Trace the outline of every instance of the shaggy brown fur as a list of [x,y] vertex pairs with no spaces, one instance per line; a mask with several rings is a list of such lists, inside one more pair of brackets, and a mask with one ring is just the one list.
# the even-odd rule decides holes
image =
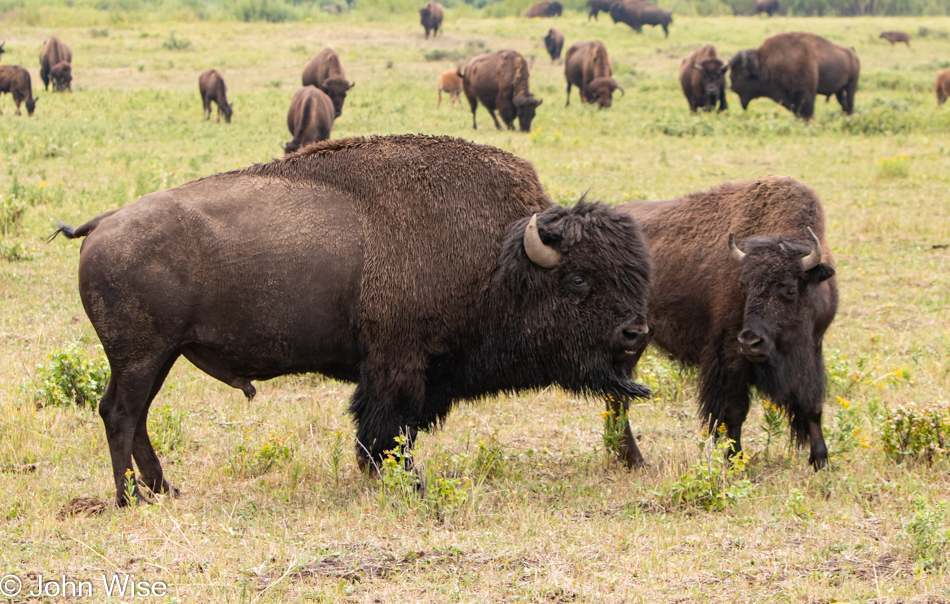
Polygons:
[[550,28],[546,36],[543,38],[546,49],[553,63],[560,59],[564,42],[564,34],[556,28]]
[[287,116],[287,125],[293,137],[291,141],[284,146],[285,153],[290,154],[307,144],[329,139],[334,119],[334,111],[331,99],[321,90],[313,86],[307,86],[298,90],[293,96]]
[[529,90],[529,70],[527,62],[521,54],[511,49],[483,54],[474,58],[468,64],[464,72],[463,85],[473,116],[473,128],[477,129],[475,114],[479,100],[486,107],[494,121],[496,128],[500,130],[502,126],[495,114],[496,109],[509,130],[514,130],[514,118],[518,117],[520,131],[529,132],[537,107],[542,103],[542,99],[535,98]]
[[941,71],[937,74],[935,87],[937,100],[938,105],[943,105],[950,96],[950,69]]
[[[63,61],[71,64],[72,57],[72,53],[69,47],[54,35],[49,38],[44,44],[39,55],[41,69],[39,74],[44,85],[44,89],[48,90],[50,82],[52,81],[50,76],[52,68]],[[62,91],[54,80],[54,91]]]
[[589,13],[588,22],[593,16],[594,20],[598,20],[599,11],[609,13],[611,5],[618,0],[588,0]]
[[619,0],[610,5],[609,12],[614,23],[625,23],[638,33],[642,33],[642,25],[649,25],[654,26],[660,25],[663,29],[666,38],[669,33],[669,26],[672,22],[672,13],[642,0]]
[[612,66],[605,45],[599,41],[586,41],[573,44],[567,51],[565,62],[565,75],[567,82],[567,107],[569,104],[572,85],[578,87],[582,102],[597,103],[601,109],[610,107],[612,103],[612,93],[619,88],[623,95],[623,90],[612,77]]
[[534,5],[525,13],[524,18],[531,18],[558,17],[562,15],[563,7],[561,3],[557,0],[551,1],[545,0]]
[[420,14],[421,24],[425,30],[425,37],[428,38],[431,30],[433,37],[437,35],[443,20],[443,7],[439,2],[429,1],[423,8],[419,10]]
[[715,108],[718,101],[720,112],[728,109],[725,74],[728,68],[713,45],[708,44],[686,56],[681,64],[679,75],[681,86],[692,112],[696,112],[700,109],[710,111]]
[[779,0],[756,0],[754,10],[754,14],[757,15],[762,13],[766,13],[770,17],[779,10]]
[[0,96],[4,93],[10,93],[16,105],[16,115],[21,115],[20,107],[21,103],[25,101],[26,108],[30,117],[32,117],[34,112],[37,99],[33,98],[32,91],[31,78],[29,72],[20,66],[0,65]]
[[334,105],[335,117],[339,117],[348,92],[356,83],[349,82],[346,78],[339,55],[332,48],[325,48],[310,59],[304,69],[302,77],[303,86],[314,85],[328,95]]
[[210,119],[212,100],[217,106],[217,121],[219,124],[222,114],[225,117],[226,123],[230,123],[233,111],[233,106],[227,101],[227,88],[224,80],[220,73],[212,69],[202,73],[199,78],[199,89],[202,100],[204,120]]
[[853,49],[836,45],[817,35],[805,32],[774,33],[757,49],[739,51],[730,61],[731,87],[739,96],[744,110],[753,98],[768,97],[807,120],[813,116],[816,95],[836,96],[844,111],[850,115],[854,107],[854,97],[858,84],[861,63]]
[[[649,304],[649,323],[652,341],[683,363],[700,366],[700,415],[714,435],[718,426],[725,423],[728,436],[741,450],[741,429],[749,408],[749,388],[753,385],[788,414],[791,431],[799,443],[811,442],[810,462],[818,469],[828,462],[820,425],[825,387],[825,371],[821,353],[823,336],[835,315],[838,299],[831,249],[825,236],[824,212],[817,196],[808,186],[788,177],[770,177],[728,185],[665,202],[634,201],[619,206],[639,222],[655,260],[655,280]],[[801,260],[815,248],[807,229],[811,227],[821,243],[822,263],[804,272]],[[736,245],[747,254],[741,263],[732,258],[728,244],[729,233],[735,233]]]
[[454,108],[457,101],[461,109],[463,106],[459,96],[463,89],[463,77],[460,70],[449,70],[444,72],[439,76],[437,84],[438,96],[438,102],[437,106],[441,107],[442,92],[447,92],[450,96],[450,108]]
[[[613,207],[582,202],[570,209],[549,202],[530,163],[497,149],[453,138],[403,135],[323,141],[283,159],[209,177],[145,196],[121,209],[98,216],[76,229],[60,225],[67,237],[87,237],[79,254],[79,294],[112,367],[110,382],[99,405],[112,458],[118,504],[126,505],[125,487],[134,456],[140,481],[156,492],[172,491],[146,433],[148,407],[175,361],[182,355],[208,374],[253,397],[253,382],[289,373],[316,372],[357,383],[350,408],[356,423],[360,464],[377,463],[402,431],[412,443],[418,432],[442,422],[456,401],[556,384],[573,392],[605,394],[625,400],[649,393],[630,379],[629,359],[644,343],[650,261],[636,222]],[[526,235],[531,215],[537,214],[538,242],[559,256],[545,268],[528,257]]]
[[909,33],[898,31],[887,31],[880,34],[879,38],[887,40],[892,46],[903,41],[909,48],[911,37]]
[[65,61],[61,61],[52,67],[49,74],[50,80],[53,85],[54,92],[62,92],[67,91],[71,92],[71,85],[72,77],[71,64]]

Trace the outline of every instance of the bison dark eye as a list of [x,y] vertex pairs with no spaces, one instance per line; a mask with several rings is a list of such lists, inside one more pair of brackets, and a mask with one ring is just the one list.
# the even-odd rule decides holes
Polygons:
[[783,292],[786,298],[791,299],[789,300],[794,299],[797,294],[797,289],[798,288],[792,287],[790,288],[789,288]]
[[578,275],[574,275],[567,278],[567,288],[580,295],[586,295],[590,290],[590,286],[584,278]]

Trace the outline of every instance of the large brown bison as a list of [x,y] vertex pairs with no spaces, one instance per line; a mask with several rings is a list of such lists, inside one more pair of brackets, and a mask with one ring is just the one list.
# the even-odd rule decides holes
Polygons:
[[778,11],[780,6],[779,4],[779,0],[756,0],[754,8],[754,14],[757,15],[762,13],[766,13],[770,17]]
[[612,102],[612,93],[619,89],[623,95],[624,91],[612,77],[612,66],[605,45],[599,41],[584,41],[573,44],[567,51],[565,62],[565,75],[567,83],[567,107],[569,104],[572,85],[577,86],[582,102],[597,103],[600,109],[611,107]]
[[936,83],[935,88],[938,105],[943,105],[950,96],[950,69],[938,72],[936,79]]
[[86,237],[79,253],[79,294],[110,362],[111,378],[99,406],[111,455],[118,505],[127,504],[125,490],[134,457],[140,483],[155,492],[172,492],[147,433],[147,410],[180,355],[206,373],[252,397],[255,382],[290,373],[313,372],[356,383],[350,406],[357,428],[357,453],[361,467],[376,463],[403,433],[410,441],[445,418],[456,401],[556,385],[578,394],[596,393],[627,400],[649,393],[630,379],[630,352],[643,345],[651,262],[635,220],[612,207],[582,201],[570,209],[547,200],[532,165],[503,151],[453,138],[404,135],[324,141],[283,159],[209,177],[144,196],[128,206],[102,214],[77,228],[59,226],[66,237]]
[[546,36],[543,38],[546,50],[551,58],[552,64],[559,59],[560,59],[564,42],[564,34],[559,30],[555,28],[550,28]]
[[563,6],[558,0],[550,1],[546,0],[533,5],[524,15],[525,18],[533,18],[558,17],[562,15],[563,11]]
[[[72,54],[70,48],[57,37],[53,35],[43,45],[39,56],[41,69],[39,74],[44,85],[44,89],[48,90],[50,82],[52,81],[54,91],[60,91],[71,89],[70,83],[58,81],[50,76],[53,68],[62,62],[71,64],[72,58]],[[71,80],[71,70],[70,72],[70,82]]]
[[212,100],[217,106],[217,122],[220,122],[221,116],[224,115],[226,123],[230,123],[233,112],[233,108],[227,99],[227,88],[224,80],[220,73],[213,69],[203,72],[199,77],[199,91],[202,99],[203,109],[203,115],[205,120],[210,119]]
[[484,54],[473,58],[466,66],[463,77],[463,86],[473,114],[473,128],[477,129],[475,114],[479,100],[486,107],[494,121],[496,128],[500,130],[502,126],[495,114],[496,109],[509,130],[513,130],[516,116],[521,131],[529,132],[537,107],[544,101],[533,96],[529,89],[529,70],[527,62],[521,54],[512,50],[504,50]]
[[421,23],[425,30],[425,37],[428,38],[431,30],[433,37],[437,35],[443,20],[443,7],[439,2],[429,1],[423,8],[419,10]]
[[310,59],[305,66],[302,76],[302,82],[303,86],[313,85],[320,89],[330,97],[334,107],[335,117],[339,117],[348,92],[356,83],[349,82],[346,78],[339,55],[332,48],[325,48]]
[[460,108],[462,108],[462,103],[459,97],[463,90],[463,77],[460,70],[456,69],[454,70],[448,70],[440,74],[437,82],[438,100],[437,107],[441,106],[442,93],[447,92],[450,96],[450,108],[454,108],[457,101]]
[[[823,335],[834,318],[839,298],[821,203],[810,188],[791,178],[769,177],[743,183],[731,184],[668,201],[634,201],[618,206],[639,222],[656,264],[648,318],[652,341],[681,362],[700,366],[700,415],[714,435],[721,424],[739,452],[741,448],[741,429],[750,407],[750,386],[754,386],[787,414],[792,435],[800,445],[810,441],[810,463],[818,470],[828,463],[821,423],[826,378],[822,354]],[[628,435],[628,445],[636,446]]]
[[807,120],[813,116],[816,95],[835,95],[845,112],[850,115],[853,111],[860,70],[860,62],[853,48],[838,46],[819,36],[805,32],[789,32],[771,35],[759,48],[740,51],[730,61],[731,87],[739,96],[744,110],[751,100],[760,97],[768,97]]
[[609,13],[611,5],[618,0],[588,0],[589,14],[588,21],[593,17],[595,21],[598,20],[599,12]]
[[301,147],[307,144],[329,139],[334,119],[334,110],[331,99],[321,90],[313,86],[307,86],[298,90],[293,96],[287,116],[287,126],[294,138],[284,146],[285,153],[289,154],[296,151]]
[[614,23],[625,23],[638,33],[642,33],[642,25],[660,26],[664,29],[664,36],[668,38],[669,26],[672,22],[672,13],[642,0],[618,0],[609,6],[609,12]]
[[725,74],[728,68],[713,45],[707,44],[688,55],[682,61],[679,74],[681,86],[692,112],[696,112],[701,109],[709,111],[715,108],[718,101],[720,113],[728,108],[726,96],[726,83]]
[[879,38],[887,40],[890,44],[892,46],[898,43],[905,43],[909,48],[911,36],[908,33],[899,31],[887,31],[880,34]]
[[25,101],[25,105],[29,116],[33,116],[37,99],[33,98],[32,91],[31,78],[29,72],[24,68],[19,66],[5,65],[0,65],[0,96],[4,93],[10,93],[16,106],[16,115],[21,115],[20,105]]

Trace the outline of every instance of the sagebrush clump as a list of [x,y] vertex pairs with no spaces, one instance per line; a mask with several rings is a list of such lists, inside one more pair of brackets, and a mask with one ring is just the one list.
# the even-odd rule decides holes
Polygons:
[[95,408],[104,392],[110,376],[109,364],[101,355],[102,349],[100,345],[96,347],[100,354],[91,356],[74,341],[66,347],[52,350],[47,356],[46,365],[37,365],[36,370],[34,397],[37,403],[43,406],[62,406],[77,405],[83,407]]

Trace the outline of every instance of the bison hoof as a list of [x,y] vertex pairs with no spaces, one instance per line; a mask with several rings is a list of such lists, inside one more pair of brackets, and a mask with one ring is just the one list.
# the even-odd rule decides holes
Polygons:
[[811,457],[809,461],[811,465],[816,472],[825,469],[830,469],[828,462],[827,457],[818,457],[820,458]]

